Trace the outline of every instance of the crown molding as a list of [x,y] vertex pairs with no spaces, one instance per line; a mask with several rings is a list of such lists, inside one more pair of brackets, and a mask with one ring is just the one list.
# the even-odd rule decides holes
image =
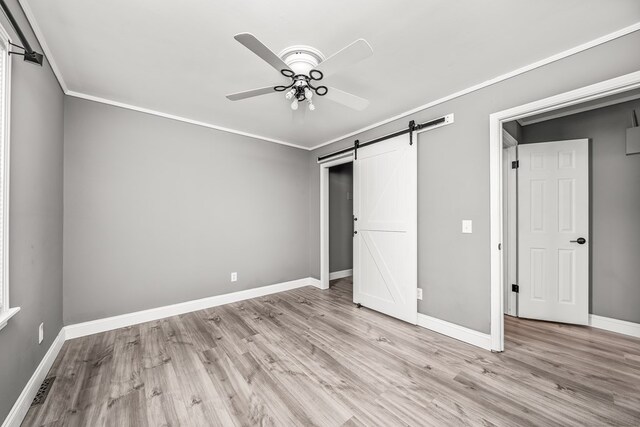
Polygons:
[[309,147],[302,146],[297,144],[281,140],[217,125],[167,113],[162,112],[139,106],[125,103],[97,96],[71,90],[66,83],[63,75],[60,69],[57,65],[36,18],[27,0],[18,0],[41,48],[54,73],[65,95],[101,103],[165,118],[221,131],[264,141],[283,145],[308,151]]
[[68,88],[61,72],[54,59],[43,33],[38,24],[34,14],[30,6],[26,0],[18,0],[19,3],[24,13],[26,18],[30,25],[36,38],[38,43],[42,49],[45,56],[64,93],[67,94]]
[[130,110],[161,117],[211,129],[243,136],[264,141],[283,145],[299,149],[308,150],[310,148],[280,140],[246,132],[209,123],[191,119],[150,109],[95,96],[73,91],[67,91],[65,94],[69,96],[109,105]]
[[311,151],[357,135],[364,132],[387,124],[399,119],[416,113],[487,87],[519,75],[544,66],[576,54],[640,30],[640,21],[631,25],[569,49],[501,75],[441,98],[422,105],[389,118],[317,145],[310,148]]
[[419,106],[386,119],[348,133],[311,147],[306,147],[290,142],[238,130],[162,112],[142,107],[71,90],[67,86],[60,68],[56,64],[44,36],[30,7],[27,0],[18,0],[59,83],[66,95],[102,103],[127,109],[209,128],[304,150],[311,151],[338,142],[430,108],[495,84],[527,72],[544,66],[608,42],[640,30],[640,21],[633,24],[574,47],[472,86]]

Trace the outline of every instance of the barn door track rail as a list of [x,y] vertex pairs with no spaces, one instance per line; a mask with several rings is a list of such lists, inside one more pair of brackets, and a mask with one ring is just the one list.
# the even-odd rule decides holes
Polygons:
[[413,136],[414,132],[420,133],[420,132],[433,129],[439,127],[450,124],[454,122],[454,114],[449,114],[417,125],[414,120],[411,120],[406,128],[368,141],[362,142],[355,140],[353,146],[349,147],[318,157],[317,162],[320,163],[337,156],[353,151],[354,155],[354,159],[357,159],[357,149],[370,145],[392,138],[409,133],[410,135],[410,144],[413,145]]
[[24,50],[24,52],[19,52],[9,51],[9,54],[20,55],[24,56],[24,60],[42,66],[43,62],[43,55],[33,50],[29,42],[14,17],[9,8],[4,0],[0,0],[0,6],[16,33],[22,45],[18,45],[10,42],[11,46]]

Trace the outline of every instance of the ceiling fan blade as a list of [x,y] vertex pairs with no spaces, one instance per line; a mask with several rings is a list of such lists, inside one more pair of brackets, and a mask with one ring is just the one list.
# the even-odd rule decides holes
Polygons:
[[315,69],[321,71],[325,77],[326,76],[330,75],[362,60],[367,58],[373,54],[373,50],[367,41],[363,39],[358,39],[349,45],[329,57],[318,65]]
[[271,93],[276,93],[273,86],[266,87],[240,92],[235,93],[227,95],[226,96],[229,100],[233,101],[242,100],[248,98],[254,97]]
[[272,51],[252,34],[250,33],[239,33],[234,36],[234,38],[274,68],[279,72],[284,69],[290,69],[282,59]]
[[333,101],[341,104],[358,111],[364,110],[369,104],[368,100],[338,89],[332,87],[328,87],[328,92],[323,96]]

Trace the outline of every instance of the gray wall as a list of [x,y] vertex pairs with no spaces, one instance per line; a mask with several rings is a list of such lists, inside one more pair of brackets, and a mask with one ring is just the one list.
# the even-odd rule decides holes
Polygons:
[[[5,328],[0,331],[0,421],[5,419],[14,403],[62,327],[62,266],[63,164],[63,94],[47,62],[41,67],[24,62],[20,56],[14,56],[12,65],[10,159],[10,206],[9,243],[10,305],[21,307],[21,311],[10,320]],[[38,46],[16,0],[7,2],[33,46]],[[0,21],[16,43],[17,38],[4,16],[0,13]],[[38,345],[38,325],[45,322],[45,336],[42,344]]]
[[[308,277],[308,152],[296,149],[67,96],[65,103],[64,323],[69,324],[302,278]],[[230,272],[238,272],[238,282],[230,283]]]
[[590,312],[597,315],[640,323],[640,245],[640,154],[626,156],[626,128],[631,127],[631,110],[640,108],[640,99],[612,106],[523,127],[521,143],[530,143],[582,138],[590,138],[591,186],[590,214],[591,226],[590,236],[591,264]]
[[503,129],[507,132],[514,138],[519,142],[522,138],[522,126],[518,123],[519,122],[515,120],[503,124]]
[[[329,168],[329,264],[330,272],[335,272],[350,269],[352,269],[353,257],[353,163],[347,163]],[[351,194],[351,199],[347,199],[347,193]]]
[[[353,144],[354,138],[363,141],[406,127],[410,118],[420,122],[449,113],[455,113],[455,123],[421,134],[418,144],[418,227],[419,285],[424,291],[424,299],[419,302],[419,312],[486,333],[490,331],[489,131],[489,114],[498,111],[635,71],[640,70],[640,55],[629,55],[640,47],[640,33],[636,32],[548,65],[433,107],[414,115],[313,151],[309,163],[310,202],[309,259],[311,275],[319,278],[319,175],[316,157]],[[473,234],[461,234],[461,219],[473,219]]]

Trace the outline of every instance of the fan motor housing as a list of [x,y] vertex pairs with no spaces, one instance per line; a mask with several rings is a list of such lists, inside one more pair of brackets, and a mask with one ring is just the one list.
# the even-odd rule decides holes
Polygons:
[[309,46],[301,45],[295,45],[287,48],[281,51],[279,55],[282,60],[287,64],[296,75],[309,75],[310,71],[316,67],[321,62],[325,60],[325,56],[319,50]]

